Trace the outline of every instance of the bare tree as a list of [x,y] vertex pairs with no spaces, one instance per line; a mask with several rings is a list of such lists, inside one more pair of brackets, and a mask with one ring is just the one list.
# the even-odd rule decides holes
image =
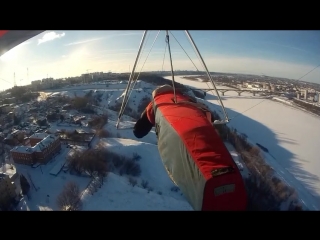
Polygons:
[[11,207],[14,201],[14,198],[10,196],[10,194],[6,191],[3,189],[0,193],[0,210],[4,211],[8,211],[11,210]]
[[102,129],[97,131],[97,135],[99,138],[103,138],[112,137],[112,134],[108,131],[106,129]]
[[67,211],[76,211],[81,210],[82,206],[82,203],[80,195],[80,191],[78,185],[74,182],[70,182],[66,184],[62,192],[58,195],[57,200],[57,204],[60,210]]
[[88,192],[92,195],[98,190],[99,186],[98,185],[98,181],[97,183],[96,179],[92,179],[92,180],[88,187],[87,188]]
[[137,180],[134,178],[130,176],[129,178],[128,176],[129,184],[132,185],[134,187],[136,184],[137,186]]
[[105,155],[99,150],[92,149],[84,152],[78,151],[74,151],[74,153],[68,157],[67,162],[68,162],[68,166],[71,171],[75,171],[78,174],[83,174],[83,173],[87,174],[92,177],[93,177],[97,174],[98,175],[105,176],[105,175],[108,170],[107,163],[105,160]]
[[20,132],[19,134],[18,132],[17,139],[19,142],[19,143],[23,143],[25,137],[25,133],[24,132]]
[[28,181],[24,175],[22,173],[20,176],[20,182],[22,193],[23,195],[27,195],[30,189],[30,185]]
[[99,189],[97,188],[101,188],[103,184],[104,180],[104,178],[105,178],[107,174],[105,173],[106,174],[97,173],[99,174],[95,174],[95,175],[92,179],[92,180],[87,189],[88,189],[89,193],[92,195]]

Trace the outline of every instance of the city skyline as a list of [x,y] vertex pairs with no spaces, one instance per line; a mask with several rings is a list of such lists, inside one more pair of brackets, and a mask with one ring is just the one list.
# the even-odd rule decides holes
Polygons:
[[[2,90],[13,86],[14,74],[17,85],[26,85],[35,80],[39,80],[47,77],[60,78],[78,76],[87,72],[128,72],[133,66],[144,31],[64,31],[46,31],[17,46],[0,57],[0,77],[2,84]],[[210,72],[217,72],[262,75],[293,79],[298,79],[320,64],[320,31],[189,31],[193,38]],[[170,71],[170,64],[167,48],[165,53],[165,31],[148,31],[144,48],[135,71],[139,72],[144,64],[142,71]],[[193,66],[193,62],[200,71],[204,70],[184,32],[185,31],[169,31],[174,35],[170,35],[170,44],[174,70],[198,70]],[[320,83],[320,69],[318,68],[300,80],[316,83]],[[157,33],[158,37],[149,55],[148,54]],[[165,60],[163,65],[164,54]]]

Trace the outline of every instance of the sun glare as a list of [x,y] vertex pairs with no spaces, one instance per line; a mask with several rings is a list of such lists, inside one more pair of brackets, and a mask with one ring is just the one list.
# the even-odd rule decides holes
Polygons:
[[14,49],[10,50],[1,56],[0,55],[0,60],[4,62],[6,62],[10,61],[14,59],[16,54],[15,53]]

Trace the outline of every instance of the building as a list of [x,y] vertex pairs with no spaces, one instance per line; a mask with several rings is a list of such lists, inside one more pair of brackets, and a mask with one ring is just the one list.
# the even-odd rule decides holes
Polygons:
[[36,133],[31,136],[29,138],[30,143],[31,147],[35,146],[38,143],[43,139],[45,138],[50,134],[42,133]]
[[12,109],[13,113],[17,116],[21,116],[23,113],[27,112],[28,109],[29,111],[28,106],[27,104],[21,104],[19,105],[13,106]]
[[13,114],[16,116],[21,116],[22,112],[21,108],[19,107],[21,106],[14,106],[12,110]]
[[2,195],[4,193],[8,194],[11,199],[15,199],[17,195],[16,192],[16,186],[14,182],[13,183],[11,179],[8,174],[0,173],[0,195]]
[[14,162],[20,164],[31,165],[36,163],[36,161],[33,149],[27,146],[17,146],[10,150],[11,156]]
[[58,137],[54,135],[49,135],[43,139],[39,142],[33,147],[35,156],[35,159],[40,163],[46,163],[53,157],[55,153],[59,152],[61,149],[61,143],[59,137]]
[[0,112],[3,113],[9,113],[10,112],[12,107],[11,108],[10,104],[4,104],[0,106]]
[[6,103],[11,104],[16,102],[16,98],[15,97],[11,97],[9,98],[5,98],[3,101]]
[[306,90],[308,89],[304,90],[304,99],[307,100],[308,90]]
[[270,87],[270,90],[273,92],[275,92],[276,88],[276,86],[272,84]]
[[87,83],[93,80],[93,76],[91,74],[87,73],[86,74],[82,74],[81,77],[82,78],[84,83]]
[[31,85],[34,86],[42,85],[41,84],[41,80],[33,80],[35,81],[31,81]]
[[67,134],[63,132],[58,132],[57,134],[59,135],[60,139],[63,144],[69,144],[73,145],[86,146],[90,147],[90,145],[95,135],[94,133],[90,131],[86,131],[82,129],[76,129],[75,131],[67,133]]
[[29,137],[31,147],[29,146],[17,146],[10,150],[11,155],[14,162],[20,164],[31,165],[36,163],[40,163],[44,164],[48,162],[53,156],[53,155],[61,150],[61,143],[59,137],[54,135],[42,133],[37,133]]
[[40,90],[41,88],[41,80],[33,80],[35,81],[31,81],[31,88],[34,90]]
[[8,164],[4,164],[0,169],[0,195],[4,194],[2,193],[6,193],[10,196],[9,197],[13,199],[17,197],[20,191],[19,184],[19,180],[18,175],[14,167]]
[[83,116],[73,116],[72,118],[74,123],[77,124],[81,124],[81,121],[85,119],[87,117]]
[[42,79],[41,83],[41,87],[44,89],[49,88],[54,86],[54,79],[52,78],[45,78],[43,79]]

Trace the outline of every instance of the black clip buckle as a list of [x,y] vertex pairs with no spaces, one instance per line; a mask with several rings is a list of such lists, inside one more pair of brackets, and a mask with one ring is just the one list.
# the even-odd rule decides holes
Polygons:
[[231,165],[230,167],[226,167],[213,170],[211,173],[213,177],[219,176],[224,174],[234,172],[234,169]]

